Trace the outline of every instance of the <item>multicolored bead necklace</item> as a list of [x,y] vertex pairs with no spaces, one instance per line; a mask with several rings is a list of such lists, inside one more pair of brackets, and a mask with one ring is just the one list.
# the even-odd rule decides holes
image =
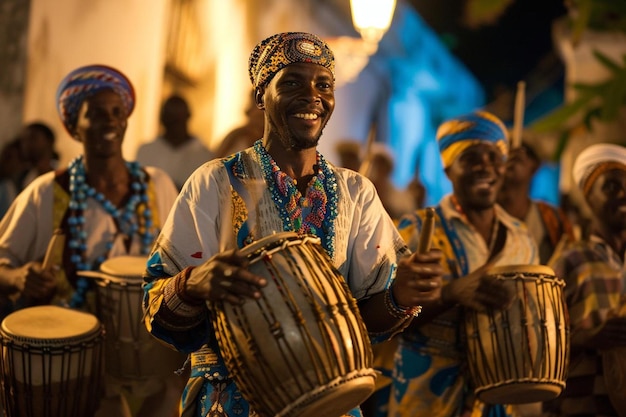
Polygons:
[[[255,149],[259,156],[265,179],[282,219],[284,231],[294,231],[301,235],[310,234],[320,237],[322,245],[330,257],[334,258],[335,246],[335,222],[338,212],[338,198],[336,177],[325,160],[318,151],[317,156],[317,171],[307,186],[307,193],[304,197],[297,188],[295,180],[281,170],[259,140],[254,145]],[[303,208],[307,214],[303,217]]]
[[[87,198],[94,198],[114,220],[120,232],[129,237],[138,234],[141,241],[141,253],[146,255],[150,252],[154,238],[152,214],[148,204],[146,175],[137,162],[125,162],[130,173],[132,194],[124,208],[118,208],[103,195],[87,184],[83,157],[80,156],[71,162],[68,168],[70,177],[69,189],[70,195],[68,223],[69,229],[69,238],[68,245],[70,252],[70,260],[77,270],[97,270],[105,259],[113,246],[115,237],[109,241],[105,243],[106,254],[98,256],[92,264],[88,263],[85,254],[87,249],[84,211],[87,207]],[[77,288],[69,303],[71,307],[80,307],[85,301],[85,295],[89,287],[89,283],[85,277],[78,277],[76,284]],[[141,216],[137,213],[142,209]]]

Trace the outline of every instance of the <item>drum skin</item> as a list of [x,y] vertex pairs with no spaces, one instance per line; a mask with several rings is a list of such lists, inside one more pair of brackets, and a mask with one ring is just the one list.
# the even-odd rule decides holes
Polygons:
[[218,302],[212,306],[215,312],[213,322],[221,352],[228,368],[244,397],[250,402],[253,409],[263,417],[286,417],[341,416],[364,401],[374,391],[376,374],[372,367],[372,352],[370,342],[356,303],[343,279],[321,247],[319,239],[311,236],[300,238],[294,233],[284,232],[262,239],[244,248],[244,253],[250,260],[250,271],[267,279],[268,283],[261,291],[261,299],[248,300],[241,305]]
[[465,309],[465,334],[467,346],[468,364],[476,395],[484,402],[494,404],[516,404],[540,402],[556,398],[564,389],[569,355],[569,322],[562,296],[563,281],[556,277],[552,269],[541,265],[512,265],[493,268],[486,273],[502,280],[514,289],[516,296],[511,306],[505,310],[481,312]]
[[90,314],[56,306],[39,306],[22,309],[10,314],[1,322],[0,341],[2,349],[2,359],[0,363],[3,407],[7,417],[90,417],[95,413],[101,393],[101,379],[103,363],[103,344],[104,332],[103,327],[96,317]]

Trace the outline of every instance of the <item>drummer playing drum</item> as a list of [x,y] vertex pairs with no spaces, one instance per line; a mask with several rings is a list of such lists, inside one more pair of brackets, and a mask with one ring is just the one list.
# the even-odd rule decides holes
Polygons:
[[579,154],[573,166],[573,177],[591,211],[591,224],[590,235],[582,241],[571,243],[554,256],[551,266],[558,275],[565,280],[564,294],[571,320],[571,354],[565,391],[551,406],[558,415],[564,417],[578,415],[624,416],[626,408],[626,387],[623,383],[626,379],[626,317],[624,305],[625,286],[624,275],[624,255],[626,247],[626,147],[614,144],[599,143],[588,147]]
[[[273,233],[288,231],[319,237],[325,253],[342,275],[359,304],[361,315],[373,340],[382,340],[406,327],[423,304],[438,298],[441,279],[440,253],[436,251],[411,256],[378,197],[371,182],[353,171],[333,166],[315,149],[334,108],[334,56],[327,44],[316,36],[308,33],[293,32],[276,34],[260,42],[253,50],[249,62],[249,75],[254,88],[256,105],[265,112],[265,134],[251,147],[221,160],[214,160],[197,170],[184,186],[160,235],[148,264],[148,275],[145,290],[146,325],[152,334],[179,350],[191,353],[191,375],[182,403],[184,416],[256,415],[232,381],[218,349],[207,303],[222,301],[237,304],[259,297],[267,279],[254,275],[245,268],[247,260],[238,250]],[[360,411],[354,408],[349,415],[360,416]]]
[[[437,140],[445,173],[452,183],[453,193],[443,197],[436,209],[436,216],[433,244],[444,252],[441,264],[445,271],[443,288],[438,299],[424,306],[424,312],[401,337],[395,356],[391,401],[389,405],[389,417],[402,417],[410,415],[429,415],[441,417],[450,417],[472,412],[483,416],[492,411],[499,411],[502,416],[512,414],[512,407],[504,405],[488,406],[473,398],[465,358],[466,352],[460,337],[463,324],[462,308],[483,311],[488,308],[501,309],[508,306],[515,294],[503,282],[484,273],[492,265],[536,264],[538,260],[536,243],[523,223],[509,215],[496,203],[496,197],[502,182],[509,145],[507,129],[496,116],[485,111],[478,111],[445,121],[437,130]],[[400,220],[399,229],[411,248],[416,248],[426,208]]]

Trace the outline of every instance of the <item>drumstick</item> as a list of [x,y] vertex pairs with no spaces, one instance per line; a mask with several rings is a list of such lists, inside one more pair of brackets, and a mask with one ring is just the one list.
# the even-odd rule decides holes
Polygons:
[[514,122],[511,147],[512,149],[516,148],[520,146],[522,141],[522,134],[524,122],[525,91],[525,82],[520,80],[517,84],[517,91],[515,99],[514,118]]
[[435,212],[434,208],[430,207],[426,209],[426,214],[424,222],[421,231],[418,244],[417,253],[422,254],[426,253],[430,251],[432,239],[434,228],[435,218],[434,216]]
[[370,167],[371,163],[373,148],[374,141],[375,137],[375,127],[371,127],[367,140],[365,154],[362,162],[359,168],[359,173],[367,177],[369,176]]
[[47,270],[51,268],[54,264],[55,260],[53,254],[62,252],[65,241],[65,236],[62,229],[56,229],[53,234],[48,244],[45,256],[42,263],[42,269]]

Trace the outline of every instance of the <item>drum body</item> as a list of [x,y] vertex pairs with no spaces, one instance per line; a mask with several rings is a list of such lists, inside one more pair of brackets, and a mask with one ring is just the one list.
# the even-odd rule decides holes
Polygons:
[[283,232],[262,239],[243,249],[250,261],[249,271],[267,279],[268,283],[262,290],[260,300],[248,300],[242,305],[214,303],[215,314],[213,322],[221,351],[227,366],[242,393],[256,412],[265,417],[284,416],[312,417],[317,416],[341,416],[364,401],[374,391],[376,374],[371,367],[372,357],[371,345],[357,306],[344,279],[332,265],[318,238],[308,236],[300,239],[295,233]]
[[494,404],[516,404],[546,401],[558,397],[565,386],[566,369],[569,357],[569,324],[562,296],[563,281],[557,278],[551,268],[539,265],[514,265],[493,268],[487,273],[502,280],[515,291],[516,296],[513,303],[508,309],[483,313],[472,310],[465,310],[465,330],[469,369],[473,380],[475,392],[481,401]]
[[142,303],[143,297],[142,276],[146,268],[147,260],[146,256],[121,256],[108,259],[101,264],[99,273],[87,275],[96,278],[97,289],[96,300],[96,313],[104,325],[107,336],[105,340],[105,361],[107,374],[122,380],[142,380],[157,377],[170,376],[183,365],[186,355],[171,349],[162,344],[148,332],[143,323],[143,314]]
[[7,417],[91,417],[96,411],[101,393],[101,384],[103,349],[103,328],[97,318],[90,314],[55,306],[37,306],[23,309],[10,314],[2,321],[1,330],[2,359],[0,363],[2,378],[2,401]]

